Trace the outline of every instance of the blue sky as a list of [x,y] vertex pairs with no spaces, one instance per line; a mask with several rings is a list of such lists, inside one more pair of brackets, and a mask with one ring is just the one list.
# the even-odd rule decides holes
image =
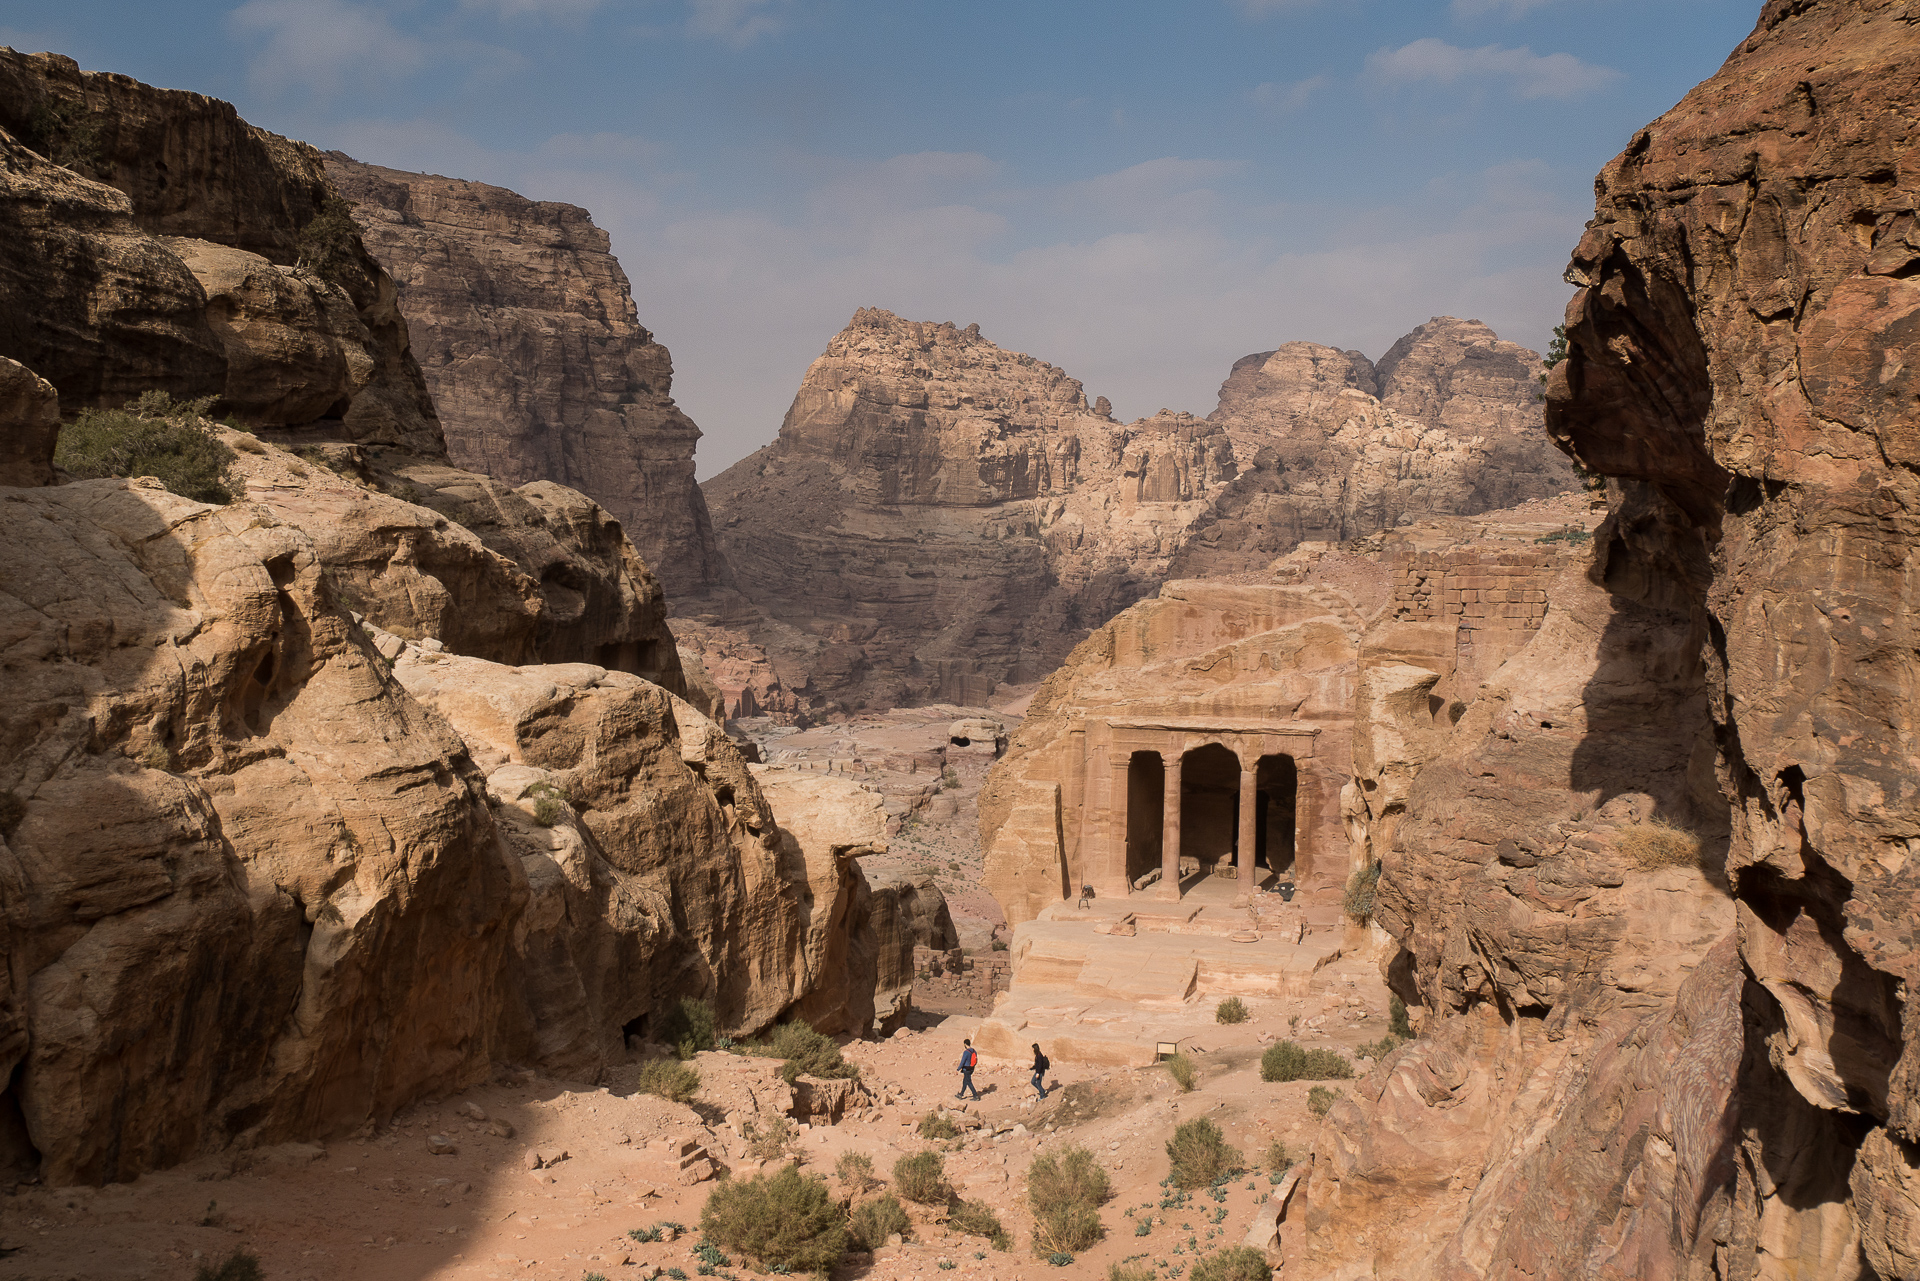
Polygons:
[[1234,358],[1302,338],[1381,354],[1395,337],[1437,313],[1479,317],[1513,340],[1542,347],[1570,292],[1559,276],[1592,206],[1592,176],[1637,130],[1712,72],[1753,25],[1759,0],[1190,0],[1189,4],[765,0],[351,0],[15,0],[0,11],[0,44],[65,52],[86,66],[230,99],[254,123],[379,163],[476,179],[591,208],[632,278],[640,317],[675,354],[677,398],[703,428],[703,476],[770,441],[805,368],[858,305],[879,305],[918,319],[978,322],[988,338],[1061,365],[1128,419],[1165,407],[1207,413]]

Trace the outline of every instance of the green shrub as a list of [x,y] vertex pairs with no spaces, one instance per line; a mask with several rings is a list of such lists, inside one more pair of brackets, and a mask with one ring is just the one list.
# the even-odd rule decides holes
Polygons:
[[170,491],[197,501],[225,505],[245,487],[232,468],[238,456],[200,422],[212,398],[177,403],[164,393],[148,392],[122,410],[86,410],[59,431],[55,455],[56,466],[81,479],[146,476],[156,478]]
[[563,821],[567,813],[565,805],[551,796],[542,796],[536,800],[533,813],[533,818],[536,824],[544,828],[551,828]]
[[904,1209],[891,1192],[855,1206],[850,1217],[850,1233],[867,1251],[877,1250],[886,1244],[889,1235],[897,1233],[904,1238],[912,1236],[912,1223]]
[[1264,1081],[1277,1082],[1305,1080],[1350,1079],[1354,1074],[1351,1062],[1337,1051],[1322,1048],[1306,1049],[1289,1040],[1282,1040],[1269,1047],[1263,1054],[1261,1062],[1261,1076]]
[[1112,1192],[1110,1176],[1096,1161],[1092,1153],[1083,1147],[1069,1146],[1054,1154],[1047,1154],[1034,1158],[1027,1172],[1028,1200],[1037,1217],[1065,1205],[1080,1204],[1097,1207],[1110,1199]]
[[1188,1281],[1269,1281],[1271,1268],[1263,1252],[1250,1246],[1230,1246],[1194,1263],[1188,1276]]
[[858,1069],[845,1061],[836,1042],[805,1023],[797,1020],[776,1026],[769,1036],[766,1045],[757,1051],[762,1055],[785,1060],[781,1073],[783,1080],[790,1085],[800,1074],[822,1079],[858,1077]]
[[1382,1061],[1395,1051],[1402,1043],[1401,1039],[1389,1033],[1375,1042],[1363,1043],[1356,1048],[1357,1056],[1371,1058],[1377,1061]]
[[1106,1235],[1104,1226],[1096,1210],[1086,1203],[1074,1203],[1056,1207],[1044,1213],[1036,1213],[1033,1234],[1033,1248],[1035,1254],[1049,1257],[1049,1261],[1060,1255],[1071,1255],[1091,1247]]
[[750,1119],[741,1126],[741,1134],[751,1154],[758,1160],[771,1160],[787,1157],[797,1158],[799,1154],[798,1132],[792,1121],[783,1114],[775,1113],[765,1119],[764,1126]]
[[22,140],[55,164],[90,178],[100,179],[107,177],[99,120],[86,111],[82,103],[44,98],[30,109],[23,124]]
[[1392,1035],[1405,1039],[1413,1039],[1414,1033],[1409,1021],[1407,1005],[1396,995],[1389,998],[1389,1030]]
[[1152,1269],[1135,1264],[1125,1263],[1114,1263],[1109,1266],[1108,1281],[1154,1281],[1155,1275]]
[[1243,1001],[1238,996],[1229,996],[1217,1005],[1215,1014],[1217,1022],[1221,1024],[1236,1024],[1244,1022],[1249,1018],[1249,1012]]
[[1211,1120],[1203,1118],[1180,1125],[1165,1146],[1170,1159],[1172,1184],[1180,1188],[1191,1189],[1209,1186],[1226,1176],[1239,1164],[1239,1153],[1225,1142],[1222,1132]]
[[920,1137],[932,1140],[946,1140],[958,1137],[959,1129],[948,1116],[938,1111],[930,1111],[918,1122],[917,1131]]
[[993,1239],[1005,1239],[1005,1230],[991,1207],[979,1202],[956,1199],[949,1206],[948,1224],[953,1230],[969,1235]]
[[845,1254],[847,1230],[839,1207],[830,1194],[824,1179],[804,1174],[791,1164],[774,1175],[722,1182],[707,1200],[699,1226],[708,1240],[739,1251],[767,1267],[788,1271],[808,1271],[825,1276]]
[[923,1204],[936,1204],[947,1200],[949,1191],[944,1178],[944,1163],[939,1153],[930,1150],[899,1158],[894,1165],[892,1182],[895,1190],[907,1199]]
[[1165,1060],[1165,1066],[1183,1093],[1194,1090],[1197,1080],[1197,1073],[1192,1061],[1182,1053],[1176,1053]]
[[1271,1173],[1278,1174],[1291,1166],[1292,1159],[1284,1142],[1276,1138],[1270,1143],[1264,1158],[1265,1167]]
[[699,1071],[682,1062],[670,1059],[657,1059],[647,1062],[641,1069],[638,1084],[639,1090],[675,1102],[685,1102],[698,1090],[701,1079]]
[[1342,908],[1346,916],[1355,922],[1364,923],[1371,919],[1381,869],[1377,861],[1353,873],[1350,877],[1344,894]]
[[844,1185],[856,1193],[863,1192],[878,1182],[871,1159],[863,1153],[849,1151],[841,1154],[835,1163],[835,1173]]
[[297,239],[297,265],[332,284],[345,286],[362,272],[359,260],[359,234],[351,216],[352,204],[330,191],[323,195],[318,213],[300,230]]
[[1307,1101],[1308,1110],[1315,1116],[1325,1117],[1340,1096],[1338,1092],[1323,1086],[1316,1085],[1310,1089]]
[[675,1047],[685,1057],[715,1048],[717,1020],[710,1002],[698,998],[682,997],[669,1007],[658,1028],[658,1039],[663,1043]]
[[210,1264],[204,1264],[196,1270],[194,1281],[260,1281],[264,1275],[258,1257],[239,1247],[216,1268]]
[[656,1224],[648,1228],[644,1229],[635,1228],[628,1231],[627,1236],[634,1241],[642,1244],[658,1242],[662,1240],[664,1235],[660,1224]]

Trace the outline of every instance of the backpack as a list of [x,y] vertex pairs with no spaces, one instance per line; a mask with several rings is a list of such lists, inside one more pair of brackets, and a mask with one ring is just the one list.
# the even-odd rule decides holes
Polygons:
[[960,1060],[960,1068],[964,1070],[975,1067],[977,1060],[976,1052],[971,1046],[964,1050]]
[[1036,1054],[1035,1073],[1042,1075],[1050,1068],[1050,1061],[1042,1054]]

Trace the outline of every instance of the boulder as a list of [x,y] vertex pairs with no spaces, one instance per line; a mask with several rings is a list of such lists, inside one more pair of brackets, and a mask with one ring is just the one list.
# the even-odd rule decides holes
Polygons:
[[54,484],[53,458],[60,425],[57,394],[49,383],[15,361],[0,356],[0,486],[38,486]]

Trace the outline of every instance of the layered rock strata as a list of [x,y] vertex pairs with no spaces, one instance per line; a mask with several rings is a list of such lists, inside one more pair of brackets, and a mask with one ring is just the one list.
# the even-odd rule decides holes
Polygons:
[[1123,426],[1090,407],[1079,382],[1047,363],[999,348],[969,327],[908,321],[879,309],[862,309],[809,370],[775,442],[705,484],[719,539],[743,589],[774,621],[753,633],[781,673],[805,673],[823,704],[884,706],[931,700],[980,705],[999,682],[1037,680],[1057,664],[1080,635],[1153,588],[1193,516],[1233,473],[1229,446],[1217,428],[1185,415],[1165,415]]
[[396,282],[399,307],[413,334],[413,351],[431,391],[453,464],[515,487],[545,479],[586,493],[614,514],[674,600],[724,587],[727,576],[694,473],[694,451],[701,432],[671,399],[671,355],[639,322],[628,279],[587,211],[568,204],[533,201],[497,186],[364,165],[336,152],[325,157],[328,176],[353,208],[366,248]]
[[1397,341],[1376,367],[1362,354],[1299,341],[1237,361],[1210,416],[1228,435],[1242,470],[1198,521],[1170,572],[1178,576],[1209,577],[1256,570],[1302,541],[1343,541],[1431,518],[1495,511],[1576,488],[1576,476],[1541,428],[1540,356],[1500,338],[1481,322],[1438,316]]
[[123,76],[82,72],[70,58],[0,50],[0,176],[0,266],[15,304],[0,317],[0,351],[50,381],[67,411],[118,404],[157,389],[183,399],[216,396],[216,411],[253,426],[295,432],[316,426],[328,437],[439,453],[441,444],[432,404],[411,355],[393,284],[345,226],[327,218],[331,189],[318,151],[247,125],[228,104],[196,94],[153,88]]

